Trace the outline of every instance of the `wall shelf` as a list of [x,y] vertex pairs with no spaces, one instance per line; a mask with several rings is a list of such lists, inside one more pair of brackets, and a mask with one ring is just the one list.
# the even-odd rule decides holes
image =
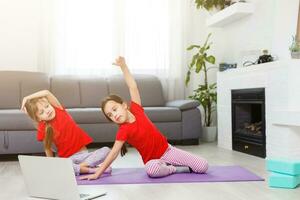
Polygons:
[[277,111],[273,111],[272,116],[272,122],[274,125],[291,126],[300,126],[300,111],[283,110],[279,110]]
[[228,24],[240,19],[253,13],[254,11],[254,5],[251,3],[244,3],[238,2],[218,12],[210,17],[206,20],[206,25],[210,27],[222,27]]

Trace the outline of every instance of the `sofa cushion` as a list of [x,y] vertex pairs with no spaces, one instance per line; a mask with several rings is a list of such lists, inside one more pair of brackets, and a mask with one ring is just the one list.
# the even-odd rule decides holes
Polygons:
[[21,89],[21,102],[23,98],[24,97],[33,93],[37,92],[41,90],[49,90],[50,88],[50,79],[48,75],[44,73],[33,72],[29,72],[22,75],[22,78],[20,83]]
[[108,87],[107,80],[104,78],[99,78],[85,78],[80,80],[80,89],[81,101],[81,105],[84,107],[93,107],[100,108],[101,100],[107,96],[108,96]]
[[155,126],[159,129],[162,134],[167,137],[168,140],[181,140],[182,138],[182,123],[180,122],[155,122]]
[[5,110],[0,110],[0,130],[35,130],[34,122],[24,113],[22,112],[18,109],[9,109]]
[[64,107],[68,108],[73,107],[80,107],[80,97],[79,82],[77,78],[72,76],[53,76],[52,78],[51,76],[51,81],[50,85],[51,91],[56,97]]
[[20,102],[21,100],[20,95],[19,82],[18,82],[14,80],[10,77],[6,77],[1,74],[0,79],[0,94],[1,92],[0,99],[0,108],[3,109],[9,109],[16,108],[20,107]]
[[[136,81],[138,86],[143,106],[164,106],[165,102],[163,95],[162,87],[161,83],[157,77],[150,75],[134,75]],[[125,101],[129,102],[130,101],[130,97],[128,88],[122,75],[113,75],[115,76],[110,76],[108,81],[109,83],[109,93],[116,94],[122,97]]]
[[[108,123],[111,122],[107,120],[100,109],[98,108],[70,108],[66,110],[78,124],[87,124],[104,123]],[[152,122],[177,122],[181,121],[181,112],[178,108],[168,107],[145,107],[145,112]]]
[[49,89],[49,79],[47,74],[36,72],[14,71],[1,71],[0,76],[0,109],[8,109],[19,108],[23,97],[29,94],[36,92],[40,90]]
[[[23,154],[40,153],[44,152],[43,143],[36,140],[36,130],[14,130],[10,131],[7,131],[7,135],[6,136],[2,135],[2,136],[6,137],[5,141],[4,142],[6,146],[9,148],[5,148],[5,146],[1,149],[1,145],[0,148],[0,154]],[[0,137],[1,137],[1,131],[0,133]]]
[[179,108],[171,107],[144,107],[145,112],[149,118],[152,122],[177,122],[181,121],[181,112]]
[[51,79],[51,90],[61,103],[67,108],[78,108],[82,107],[86,108],[91,107],[96,107],[100,108],[101,99],[108,95],[108,85],[106,79],[102,77],[90,77],[68,76],[53,76]]
[[180,110],[184,110],[193,109],[199,106],[200,105],[199,101],[193,100],[174,100],[172,101],[166,102],[166,106],[171,107],[176,107],[180,109]]
[[75,121],[76,123],[81,124],[90,124],[103,123],[107,123],[109,122],[102,113],[100,108],[70,108],[72,109],[67,109],[67,111],[72,117]]

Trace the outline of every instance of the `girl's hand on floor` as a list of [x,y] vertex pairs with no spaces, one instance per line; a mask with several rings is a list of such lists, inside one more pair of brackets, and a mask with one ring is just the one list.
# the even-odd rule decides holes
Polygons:
[[94,180],[99,178],[99,177],[96,173],[94,174],[88,175],[80,177],[79,179],[82,180]]

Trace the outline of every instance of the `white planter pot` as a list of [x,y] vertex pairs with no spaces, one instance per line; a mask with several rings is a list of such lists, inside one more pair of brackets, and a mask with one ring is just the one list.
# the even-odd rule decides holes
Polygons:
[[294,59],[300,59],[300,52],[291,52],[291,58]]
[[216,141],[217,137],[217,127],[202,127],[202,141],[207,142],[212,142]]

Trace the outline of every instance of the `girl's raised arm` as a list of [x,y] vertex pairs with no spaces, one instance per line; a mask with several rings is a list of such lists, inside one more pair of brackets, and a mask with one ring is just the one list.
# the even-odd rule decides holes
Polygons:
[[47,99],[51,105],[55,106],[56,107],[62,108],[62,106],[58,100],[50,91],[46,90],[42,90],[27,96],[23,98],[21,109],[21,110],[25,111],[25,105],[28,100],[35,98],[43,97],[47,98]]
[[113,64],[120,67],[122,71],[127,85],[129,89],[131,100],[132,101],[140,105],[141,105],[141,100],[138,88],[136,82],[134,78],[130,72],[127,66],[124,58],[122,57],[118,57]]

